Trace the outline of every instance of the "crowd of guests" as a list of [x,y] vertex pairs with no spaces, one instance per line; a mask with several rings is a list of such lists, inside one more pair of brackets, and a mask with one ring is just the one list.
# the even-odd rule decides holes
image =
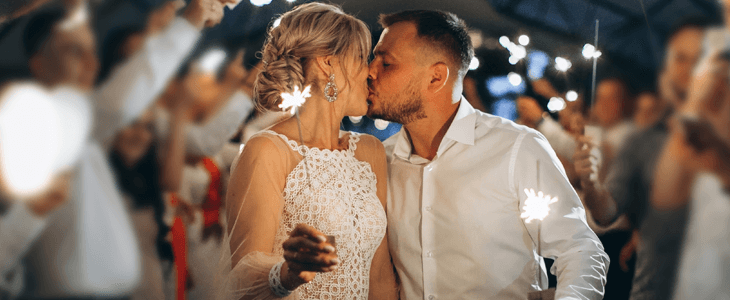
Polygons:
[[[597,85],[594,104],[587,108],[585,98],[581,97],[559,112],[559,122],[544,112],[535,98],[524,96],[517,99],[520,122],[536,129],[545,135],[560,158],[587,211],[588,222],[600,238],[611,260],[606,289],[606,299],[722,299],[730,297],[730,290],[719,282],[727,282],[729,253],[727,230],[729,197],[730,151],[730,86],[726,44],[729,25],[724,28],[711,26],[704,17],[681,20],[667,38],[663,65],[656,80],[656,89],[633,92],[630,83],[619,77],[603,78]],[[536,93],[546,98],[562,96],[546,79],[531,83]],[[727,22],[730,1],[721,1],[725,8]]]
[[[93,115],[73,165],[58,170],[44,190],[18,196],[5,186],[0,191],[0,300],[21,297],[167,299],[211,299],[225,222],[225,193],[232,164],[247,138],[287,115],[256,110],[252,98],[257,66],[244,67],[242,52],[227,61],[220,72],[203,71],[198,60],[187,60],[204,28],[216,26],[224,15],[226,0],[165,1],[150,13],[146,25],[115,30],[106,41],[97,41],[87,18],[89,4],[84,1],[27,1],[1,6],[3,23],[19,17],[29,18],[21,43],[33,78],[1,82],[0,93],[8,94],[20,85],[32,85],[54,97],[80,97]],[[664,63],[654,89],[637,93],[620,77],[603,78],[597,85],[594,104],[587,105],[586,94],[571,102],[553,119],[534,98],[523,96],[517,99],[519,122],[540,131],[552,145],[586,208],[588,225],[598,234],[611,260],[605,299],[718,299],[730,297],[730,235],[730,63],[724,50],[727,28],[715,28],[696,18],[679,24],[667,38]],[[562,94],[546,79],[531,82],[534,92],[548,99]],[[723,1],[730,22],[730,1]],[[476,98],[475,87],[466,92]]]

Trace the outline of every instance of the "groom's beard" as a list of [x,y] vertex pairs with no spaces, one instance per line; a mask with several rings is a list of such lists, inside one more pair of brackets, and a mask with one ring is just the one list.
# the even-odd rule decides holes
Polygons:
[[367,117],[374,119],[380,119],[405,125],[418,120],[426,118],[423,106],[423,99],[422,95],[417,89],[415,84],[412,80],[405,89],[400,93],[396,95],[389,95],[385,97],[379,97],[378,102],[380,109],[375,110],[371,104]]

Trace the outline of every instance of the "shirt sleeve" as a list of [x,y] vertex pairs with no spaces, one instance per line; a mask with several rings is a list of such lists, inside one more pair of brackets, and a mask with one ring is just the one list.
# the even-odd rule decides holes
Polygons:
[[567,132],[566,132],[558,122],[549,117],[545,117],[537,129],[543,134],[557,154],[558,154],[571,162],[573,161],[573,156],[577,147],[577,144],[574,138]]
[[[538,220],[525,221],[525,225],[536,247],[541,250],[541,256],[556,260],[550,273],[556,274],[558,280],[555,299],[602,299],[606,282],[609,259],[596,235],[587,225],[585,210],[576,193],[568,181],[565,170],[547,141],[541,134],[529,132],[521,135],[516,144],[516,156],[513,174],[519,198],[519,208],[522,213],[530,189],[557,198],[557,201],[549,205],[549,211],[542,221]],[[538,236],[538,223],[541,228]]]
[[205,123],[201,125],[191,125],[187,134],[186,145],[186,149],[189,154],[199,156],[213,156],[221,151],[230,138],[239,130],[241,124],[253,109],[253,103],[250,97],[240,91],[235,93],[224,107]]
[[0,218],[0,291],[4,291],[8,292],[12,295],[17,295],[22,291],[23,275],[23,268],[20,262],[29,248],[45,227],[46,221],[32,214],[24,203],[17,203],[12,205],[6,215]]
[[[226,194],[227,210],[228,234],[223,244],[228,252],[223,255],[223,265],[230,269],[222,274],[225,279],[222,289],[229,299],[245,299],[266,300],[278,298],[272,292],[269,282],[269,273],[277,263],[284,261],[283,255],[275,255],[276,236],[279,228],[284,206],[283,192],[289,167],[287,161],[289,157],[283,141],[264,135],[259,135],[252,138],[243,149],[239,163],[233,170],[231,185]],[[299,299],[299,295],[296,291],[286,299]]]
[[117,68],[106,82],[101,85],[95,92],[94,99],[96,118],[94,137],[104,145],[109,147],[110,141],[118,130],[136,119],[157,97],[163,90],[171,77],[175,74],[180,64],[193,47],[200,34],[198,30],[184,18],[178,18],[160,34],[149,39],[144,48]]

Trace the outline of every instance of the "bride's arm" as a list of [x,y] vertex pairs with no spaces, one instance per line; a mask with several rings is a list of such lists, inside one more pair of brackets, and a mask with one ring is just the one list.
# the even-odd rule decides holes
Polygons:
[[236,167],[232,172],[226,197],[227,207],[228,234],[227,239],[230,250],[230,261],[225,256],[222,264],[229,264],[230,273],[225,276],[226,299],[272,299],[277,298],[270,289],[268,276],[272,267],[283,260],[282,256],[273,255],[276,234],[279,226],[284,203],[282,195],[287,173],[287,152],[266,136],[260,136],[251,139],[244,148]]
[[[393,265],[389,251],[388,242],[387,232],[381,244],[376,251],[371,264],[370,277],[369,299],[398,299],[398,289]],[[366,141],[371,154],[367,161],[370,163],[377,178],[377,195],[387,215],[387,162],[385,152],[382,143],[372,136],[367,136]]]
[[[315,229],[303,224],[298,225],[283,244],[284,255],[274,255],[274,248],[284,205],[283,192],[287,175],[290,171],[290,154],[288,146],[277,138],[271,139],[266,136],[260,136],[251,139],[244,148],[238,163],[232,173],[227,196],[228,235],[225,241],[230,251],[224,256],[220,267],[232,270],[224,275],[223,289],[227,299],[273,299],[277,298],[298,299],[297,287],[312,280],[317,272],[328,272],[334,270],[333,266],[339,263],[336,259],[335,248],[325,243],[326,237]],[[273,285],[280,287],[278,296],[273,292],[270,274],[274,275]],[[281,296],[286,294],[287,290],[294,291],[287,297]]]

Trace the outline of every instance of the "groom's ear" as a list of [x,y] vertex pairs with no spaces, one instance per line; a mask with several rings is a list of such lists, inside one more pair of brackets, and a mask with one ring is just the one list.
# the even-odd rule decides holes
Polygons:
[[450,75],[449,69],[447,65],[443,62],[438,62],[429,67],[430,81],[428,87],[428,91],[435,93],[439,92],[447,83],[449,79]]

